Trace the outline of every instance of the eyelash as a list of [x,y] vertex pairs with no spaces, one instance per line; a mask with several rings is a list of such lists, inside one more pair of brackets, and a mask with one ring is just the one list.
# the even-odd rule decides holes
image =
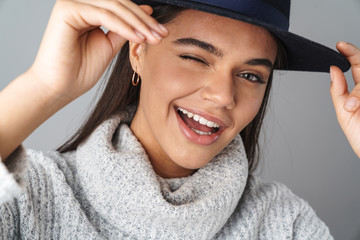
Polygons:
[[[262,84],[263,84],[267,83],[259,76],[255,74],[249,73],[240,73],[242,74],[238,74],[237,76],[245,79],[251,82]],[[192,56],[186,55],[180,55],[180,57],[186,60],[189,60],[198,62],[205,65],[209,66],[209,64],[203,60]],[[255,80],[251,80],[251,78],[255,78]]]
[[[237,76],[241,77],[251,82],[253,82],[261,84],[265,84],[266,82],[259,76],[255,74],[249,73],[242,73],[237,75]],[[254,77],[255,79],[255,80],[253,79]]]
[[198,62],[206,65],[209,66],[209,64],[205,61],[201,59],[191,56],[187,55],[180,55],[180,57],[186,60],[190,60]]

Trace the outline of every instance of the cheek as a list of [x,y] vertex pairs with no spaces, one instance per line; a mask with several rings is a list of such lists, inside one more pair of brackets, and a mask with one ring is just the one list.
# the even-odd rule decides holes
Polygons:
[[143,73],[143,82],[142,87],[146,93],[151,95],[151,97],[164,99],[166,98],[171,101],[179,97],[182,97],[187,94],[193,92],[196,87],[194,75],[183,69],[178,65],[176,61],[166,56],[159,54],[157,58],[149,54],[148,59],[152,59],[152,61],[148,61],[145,65],[146,67]]
[[253,90],[255,89],[247,89],[241,90],[236,99],[237,103],[236,111],[234,111],[235,114],[234,119],[236,119],[237,128],[239,128],[239,132],[243,129],[252,121],[259,111],[260,108],[264,97],[265,91],[266,86],[261,86],[260,88]]

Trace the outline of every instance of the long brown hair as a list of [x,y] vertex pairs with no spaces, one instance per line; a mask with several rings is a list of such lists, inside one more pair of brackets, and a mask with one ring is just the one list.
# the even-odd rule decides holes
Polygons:
[[[100,98],[89,117],[72,137],[56,150],[62,153],[76,149],[80,143],[84,141],[103,121],[125,110],[128,105],[133,105],[137,106],[139,98],[140,86],[134,87],[131,83],[131,79],[133,72],[129,59],[129,45],[128,41],[122,48],[116,59],[111,64],[112,71]],[[243,140],[249,164],[249,172],[255,171],[259,161],[259,135],[269,97],[273,74],[271,72],[267,85],[263,101],[258,113],[249,125],[244,128],[240,134]],[[168,5],[163,5],[154,8],[153,16],[159,23],[164,24],[169,22],[174,19],[177,15],[187,9]],[[279,67],[279,64],[284,61],[285,51],[278,40],[278,52],[274,67]]]

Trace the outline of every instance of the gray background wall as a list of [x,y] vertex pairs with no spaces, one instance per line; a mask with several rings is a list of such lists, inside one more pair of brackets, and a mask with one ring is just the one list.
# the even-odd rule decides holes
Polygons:
[[[276,72],[268,114],[265,121],[262,164],[258,174],[269,180],[281,181],[291,188],[295,193],[308,201],[327,224],[336,239],[352,240],[360,239],[360,161],[352,151],[337,122],[329,93],[330,79],[328,74],[289,72]],[[36,55],[54,0],[0,0],[0,89],[4,88],[10,81],[30,67]],[[294,32],[334,48],[337,41],[341,40],[354,43],[360,47],[360,0],[295,0],[292,4],[291,29]],[[95,88],[57,113],[32,134],[23,144],[27,147],[43,150],[54,149],[76,129],[87,113],[96,89]],[[352,86],[351,73],[346,73]]]

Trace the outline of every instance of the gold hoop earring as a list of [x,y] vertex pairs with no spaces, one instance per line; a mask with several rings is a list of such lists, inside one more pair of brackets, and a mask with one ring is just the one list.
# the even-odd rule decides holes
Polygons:
[[[134,71],[132,78],[132,84],[133,86],[137,86],[139,84],[140,80],[140,78],[138,74]],[[135,75],[137,75],[136,82],[135,79]]]

